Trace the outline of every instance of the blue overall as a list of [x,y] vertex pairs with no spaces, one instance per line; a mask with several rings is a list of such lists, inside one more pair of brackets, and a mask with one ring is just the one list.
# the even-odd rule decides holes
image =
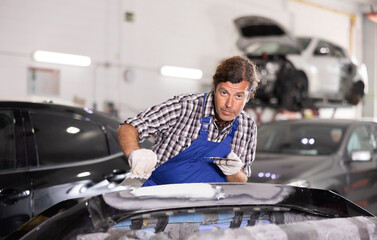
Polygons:
[[[165,184],[182,183],[218,182],[226,182],[226,177],[214,162],[206,157],[226,157],[231,151],[230,145],[238,126],[237,117],[233,122],[232,129],[222,142],[214,142],[208,141],[208,129],[210,124],[211,116],[201,118],[201,128],[199,134],[199,138],[194,140],[189,147],[174,157],[165,162],[153,171],[151,175],[142,186],[148,186]],[[203,108],[206,96],[205,94],[203,102]]]

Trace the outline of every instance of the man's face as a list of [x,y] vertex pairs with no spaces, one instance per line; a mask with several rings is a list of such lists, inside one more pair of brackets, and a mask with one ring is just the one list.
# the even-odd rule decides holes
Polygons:
[[222,82],[218,84],[214,92],[215,110],[217,119],[221,121],[230,121],[237,117],[249,99],[249,91],[248,91],[250,83],[247,81],[243,81],[237,84],[234,84],[230,82]]

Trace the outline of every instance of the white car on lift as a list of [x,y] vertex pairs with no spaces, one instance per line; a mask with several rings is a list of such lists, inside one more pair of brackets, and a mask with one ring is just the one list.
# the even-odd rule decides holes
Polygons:
[[339,45],[326,40],[314,37],[303,37],[297,38],[292,36],[283,26],[271,19],[258,16],[248,16],[235,19],[235,23],[240,33],[240,37],[237,43],[238,48],[247,56],[257,64],[261,80],[259,87],[256,93],[256,98],[265,103],[277,102],[280,107],[293,111],[297,111],[321,101],[331,102],[336,103],[357,105],[364,95],[366,90],[365,84],[367,83],[366,70],[363,71],[353,62],[345,49]]

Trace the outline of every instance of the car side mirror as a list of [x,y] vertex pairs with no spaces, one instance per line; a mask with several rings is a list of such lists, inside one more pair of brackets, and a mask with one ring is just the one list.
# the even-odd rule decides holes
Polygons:
[[352,151],[351,156],[351,161],[370,161],[372,159],[372,155],[370,151],[358,150],[354,151]]

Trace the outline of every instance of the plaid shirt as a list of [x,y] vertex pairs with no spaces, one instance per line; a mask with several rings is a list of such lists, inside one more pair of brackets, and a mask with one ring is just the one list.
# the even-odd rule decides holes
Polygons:
[[[158,165],[160,165],[178,154],[191,145],[192,141],[198,138],[201,125],[201,118],[204,116],[212,116],[209,132],[208,140],[214,142],[220,142],[225,139],[231,128],[232,124],[229,125],[220,132],[217,126],[213,121],[215,113],[213,102],[213,91],[207,95],[203,112],[203,104],[204,94],[200,93],[176,96],[161,104],[149,108],[143,112],[139,113],[136,117],[128,119],[124,122],[132,125],[138,130],[140,143],[153,135],[156,137],[152,149],[156,153],[159,160]],[[230,147],[244,163],[243,169],[247,176],[250,177],[251,171],[250,167],[255,157],[257,129],[255,121],[243,110],[238,117],[238,128],[235,134]]]

